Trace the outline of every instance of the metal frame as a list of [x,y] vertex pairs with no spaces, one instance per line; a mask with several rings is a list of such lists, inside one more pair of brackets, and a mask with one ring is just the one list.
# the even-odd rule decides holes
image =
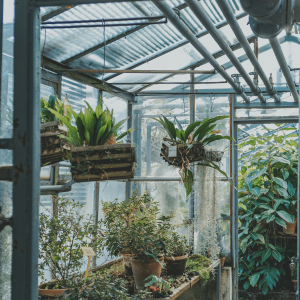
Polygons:
[[[238,253],[239,249],[238,238],[238,150],[236,144],[232,148],[232,154],[233,182],[234,186],[232,194],[232,203],[231,211],[232,209],[231,222],[232,226],[231,235],[232,251],[233,273],[232,287],[233,291],[233,300],[238,300]],[[232,136],[238,144],[238,124],[259,124],[282,123],[299,123],[299,117],[266,118],[236,118],[236,109],[244,108],[259,108],[264,109],[264,105],[257,105],[245,104],[245,106],[241,106],[241,104],[236,102],[236,97],[237,96],[233,95],[233,100],[231,104],[232,118],[231,129],[232,127]],[[299,103],[273,103],[268,106],[268,108],[281,107],[299,107]],[[300,239],[298,236],[298,257],[299,255],[300,243]],[[297,213],[300,218],[300,213],[299,209],[300,205],[298,200],[298,208]],[[300,186],[300,179],[298,175],[298,186]],[[300,275],[299,266],[298,264],[298,276]],[[300,230],[300,227],[298,223],[298,230]],[[298,190],[298,199],[300,193]],[[299,289],[299,280],[298,282],[298,291]],[[298,163],[298,167],[300,171],[300,168]]]

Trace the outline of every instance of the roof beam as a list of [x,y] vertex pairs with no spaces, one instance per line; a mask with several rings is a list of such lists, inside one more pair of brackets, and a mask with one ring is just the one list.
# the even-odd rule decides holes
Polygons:
[[[121,39],[146,27],[150,25],[148,21],[146,24],[140,25],[121,34],[111,39],[106,41],[105,43],[103,42],[77,54],[67,59],[62,62],[64,64],[68,64],[73,61],[86,55],[93,52]],[[186,3],[182,4],[175,8],[181,10],[187,7]],[[156,22],[161,20],[165,17],[159,17],[156,19],[150,21],[152,22]]]
[[[138,63],[133,65],[126,69],[133,69],[138,67],[152,60],[157,58],[174,50],[183,46],[187,45],[189,43],[185,38],[184,40],[171,47],[168,47],[162,51],[150,57],[147,57],[142,61]],[[222,22],[215,27],[218,29],[219,29],[229,24],[227,21],[224,21]],[[206,30],[195,37],[200,38],[209,34],[207,30]],[[116,74],[105,78],[105,80],[109,80],[116,77],[117,76],[121,75],[120,74]],[[246,16],[247,14],[245,13],[243,13],[237,16],[237,20],[242,18]]]
[[74,7],[75,6],[63,6],[46,14],[41,17],[41,21],[44,22],[50,19],[59,15],[64,12],[69,10],[70,9]]
[[[182,69],[182,70],[193,69],[201,66],[207,63],[207,59],[203,59],[198,62],[190,65]],[[155,83],[149,84],[143,87],[138,90],[134,91],[134,93],[139,92],[145,89],[158,83],[174,76],[174,74],[172,74],[167,76],[166,76]],[[219,51],[213,54],[213,57],[216,59],[221,57],[225,55],[224,51],[222,50]],[[230,44],[230,48],[234,51],[239,49],[242,48],[242,47],[239,42],[238,43],[231,45]],[[254,35],[252,35],[247,39],[249,43],[252,43],[258,38]]]
[[76,72],[71,72],[67,73],[60,71],[68,69],[73,70],[69,67],[51,59],[44,56],[42,59],[42,66],[47,69],[56,73],[61,74],[69,78],[82,83],[89,85],[102,91],[104,91],[113,95],[124,99],[131,102],[134,102],[134,95],[131,93],[123,90],[110,84],[104,82],[96,78],[89,75]]

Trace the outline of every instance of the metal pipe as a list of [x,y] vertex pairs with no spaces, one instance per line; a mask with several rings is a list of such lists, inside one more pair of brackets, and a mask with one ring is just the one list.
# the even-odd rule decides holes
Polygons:
[[220,84],[227,83],[227,81],[216,81],[212,82],[140,82],[122,83],[117,83],[113,82],[112,84],[115,86],[116,85],[133,85],[150,84],[152,85],[161,84],[180,85],[188,85],[195,84],[193,85],[202,84]]
[[42,25],[61,24],[74,24],[79,23],[77,24],[86,23],[97,23],[102,22],[100,23],[107,22],[112,22],[127,21],[146,20],[151,20],[159,18],[163,18],[165,16],[153,16],[149,17],[145,16],[146,17],[139,17],[125,18],[107,19],[102,19],[86,20],[82,20],[64,21],[44,22],[42,24]]
[[228,23],[235,34],[240,44],[243,48],[246,54],[266,87],[267,91],[270,96],[274,98],[275,102],[279,103],[280,99],[277,94],[275,88],[270,83],[258,60],[252,50],[244,34],[241,29],[239,24],[236,19],[227,1],[225,0],[216,0],[217,3],[225,17]]
[[164,14],[173,24],[181,33],[195,48],[216,70],[233,88],[237,94],[243,98],[246,102],[250,102],[249,98],[246,95],[243,91],[217,61],[213,56],[196,37],[172,9],[168,4],[162,1],[157,2],[153,1],[153,4],[159,8]]
[[146,24],[146,25],[165,24],[167,23],[167,19],[165,19],[160,21],[146,22],[127,23],[103,24],[99,24],[87,25],[74,25],[52,26],[46,25],[48,26],[41,26],[41,29],[64,29],[83,28],[87,28],[106,27],[113,27],[132,26],[136,26]]
[[130,69],[124,70],[116,70],[90,69],[68,69],[66,70],[60,70],[60,72],[69,73],[69,72],[90,73],[117,73],[124,74],[122,73],[139,74],[150,74],[148,73],[155,74],[166,74],[170,73],[179,74],[216,74],[215,70],[207,70],[209,71],[203,70],[153,70],[128,70]]
[[133,181],[147,181],[154,182],[158,181],[156,182],[165,181],[177,181],[181,182],[181,177],[136,177],[128,180]]
[[295,84],[293,80],[289,69],[285,58],[279,42],[276,36],[272,38],[269,38],[269,41],[272,48],[282,71],[286,79],[288,85],[293,96],[295,102],[299,102],[299,97],[296,89]]
[[266,101],[260,90],[258,86],[255,85],[249,75],[233,52],[219,32],[215,27],[215,26],[207,14],[201,3],[196,0],[186,0],[186,2],[199,20],[204,26],[227,56],[243,78],[249,86],[253,94],[259,98],[262,103],[266,102]]

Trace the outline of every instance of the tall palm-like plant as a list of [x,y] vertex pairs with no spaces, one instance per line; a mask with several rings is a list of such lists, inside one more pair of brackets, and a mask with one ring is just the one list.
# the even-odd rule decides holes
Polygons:
[[69,137],[63,136],[59,136],[65,139],[74,146],[90,146],[103,145],[112,137],[117,139],[115,140],[119,140],[133,131],[131,128],[125,132],[119,135],[118,132],[121,127],[126,121],[128,118],[124,119],[116,124],[113,114],[113,109],[111,112],[107,109],[103,110],[101,104],[102,103],[98,104],[95,110],[85,101],[87,106],[82,113],[82,110],[78,115],[71,107],[67,107],[67,111],[73,116],[75,120],[76,126],[71,125],[71,121],[58,112],[54,110],[49,108],[49,111],[53,113],[59,121],[60,120],[68,129]]

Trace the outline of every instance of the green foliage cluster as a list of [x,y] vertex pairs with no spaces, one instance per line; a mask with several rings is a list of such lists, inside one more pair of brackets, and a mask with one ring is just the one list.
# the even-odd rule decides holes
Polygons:
[[[296,214],[297,196],[298,156],[298,143],[292,139],[299,136],[295,134],[287,135],[279,129],[280,124],[276,124],[278,128],[277,132],[272,135],[265,135],[258,137],[254,137],[250,136],[248,141],[244,142],[239,145],[240,149],[247,149],[240,159],[242,166],[239,176],[239,246],[240,250],[239,255],[239,280],[246,291],[250,286],[257,287],[265,294],[274,289],[282,277],[286,274],[284,267],[290,263],[290,258],[294,254],[289,250],[279,244],[280,239],[277,239],[278,232],[283,230],[282,227],[286,228],[286,222],[292,223]],[[295,130],[295,128],[285,128],[282,130]]]
[[[195,143],[200,143],[204,146],[206,146],[213,142],[218,141],[224,139],[231,140],[235,140],[229,136],[224,136],[220,135],[218,130],[215,130],[215,128],[218,124],[216,122],[225,118],[229,118],[229,116],[216,116],[218,117],[204,119],[203,121],[199,121],[192,123],[184,130],[181,125],[176,118],[174,123],[170,121],[167,117],[163,116],[158,118],[152,118],[162,124],[169,136],[173,145],[182,144],[186,144],[188,148],[192,148]],[[192,190],[193,178],[193,174],[189,167],[183,167],[180,172],[183,183],[186,190],[186,197],[188,197]],[[218,165],[205,157],[203,157],[202,162],[196,163],[199,165],[207,166],[212,168],[216,170],[226,177],[228,175],[220,169]],[[189,163],[188,161],[188,157],[184,157],[184,161]],[[175,126],[177,122],[177,129]]]
[[103,237],[101,231],[101,223],[99,222],[95,225],[93,216],[84,214],[80,211],[83,205],[73,200],[72,201],[65,198],[55,198],[54,201],[56,212],[54,215],[45,207],[46,211],[40,214],[39,223],[39,258],[41,261],[39,265],[39,275],[42,281],[46,280],[44,271],[51,270],[53,279],[57,279],[57,287],[68,288],[71,283],[70,278],[75,275],[80,275],[82,265],[84,261],[83,253],[80,247],[92,247],[96,253],[100,253],[104,250]]
[[[41,110],[40,114],[42,122],[45,123],[54,121],[58,120],[55,114],[50,110],[52,110],[59,114],[63,116],[64,112],[64,105],[56,96],[52,95],[51,95],[48,100],[48,101],[42,97],[40,101]],[[71,115],[69,111],[67,117],[66,115],[66,119],[71,120]]]
[[139,198],[136,193],[127,201],[119,201],[116,199],[112,202],[108,202],[102,201],[104,216],[103,223],[107,231],[105,238],[105,242],[108,252],[115,256],[128,251],[134,254],[142,261],[149,259],[157,259],[159,255],[164,254],[168,256],[180,256],[189,253],[190,249],[186,239],[175,232],[175,226],[170,222],[173,215],[158,217],[159,213],[159,204],[150,198],[149,192],[147,192]]
[[49,111],[55,115],[57,119],[61,121],[68,129],[68,137],[60,135],[60,137],[67,140],[67,142],[74,146],[78,147],[85,146],[89,146],[104,145],[107,140],[111,138],[116,138],[116,140],[120,140],[131,132],[132,132],[132,128],[121,134],[119,136],[118,132],[122,125],[126,122],[128,118],[124,119],[115,125],[115,119],[113,115],[113,110],[111,111],[108,109],[102,110],[102,101],[98,104],[95,110],[85,101],[87,106],[84,110],[84,114],[82,111],[78,114],[70,107],[67,107],[68,114],[71,114],[75,119],[76,126],[72,125],[70,120],[54,109],[48,108]]
[[202,255],[198,254],[192,254],[194,255],[190,256],[188,260],[186,265],[187,269],[191,272],[195,271],[199,273],[199,275],[201,278],[201,284],[204,285],[205,285],[207,281],[210,277],[210,266],[211,262],[210,259]]

